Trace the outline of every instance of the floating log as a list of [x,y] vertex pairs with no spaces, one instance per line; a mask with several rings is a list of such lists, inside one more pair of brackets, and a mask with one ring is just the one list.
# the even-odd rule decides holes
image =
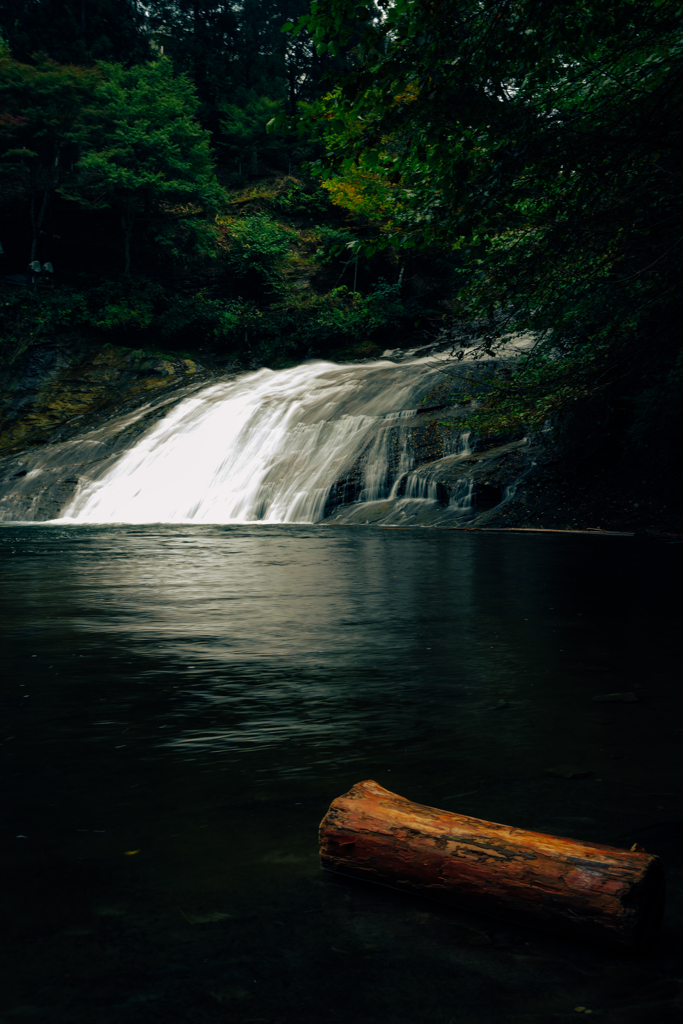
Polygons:
[[320,826],[322,868],[423,895],[461,908],[583,939],[633,948],[649,945],[659,927],[664,907],[664,877],[660,859],[636,847],[627,850],[514,828],[414,803],[369,780],[355,784],[350,791],[334,800]]

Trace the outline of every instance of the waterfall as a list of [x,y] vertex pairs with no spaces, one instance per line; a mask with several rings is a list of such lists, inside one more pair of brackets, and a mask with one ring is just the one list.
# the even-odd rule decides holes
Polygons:
[[[323,518],[332,487],[353,470],[360,481],[353,498],[368,502],[390,497],[395,482],[413,469],[407,418],[412,417],[422,396],[441,379],[443,364],[427,358],[397,365],[386,361],[352,365],[313,362],[282,371],[264,369],[208,386],[175,406],[97,479],[83,479],[60,518],[81,523],[126,522],[131,523],[164,522],[227,523],[233,522],[314,523]],[[410,497],[431,497],[421,492],[411,483]]]
[[[392,499],[400,497],[411,499],[426,499],[433,500],[438,499],[438,485],[437,481],[418,471],[410,472],[414,462],[404,446],[400,464],[401,468],[393,485],[390,495]],[[473,484],[472,478],[463,478],[449,502],[452,506],[465,511],[471,507]],[[455,451],[460,457],[464,458],[471,454],[469,445],[471,434],[470,430],[460,434],[457,440]]]

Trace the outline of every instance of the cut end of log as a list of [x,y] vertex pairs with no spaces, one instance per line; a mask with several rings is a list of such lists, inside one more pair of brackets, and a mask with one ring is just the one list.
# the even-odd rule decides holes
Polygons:
[[664,906],[664,879],[660,859],[639,848],[627,850],[527,831],[418,804],[391,792],[372,780],[365,780],[334,801],[320,826],[321,864],[326,869],[420,894],[462,908],[588,940],[635,948],[649,945],[659,928]]

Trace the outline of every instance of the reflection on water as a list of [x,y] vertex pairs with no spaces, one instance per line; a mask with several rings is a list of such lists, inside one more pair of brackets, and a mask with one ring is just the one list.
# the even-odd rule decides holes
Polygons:
[[[681,906],[674,885],[663,942],[647,961],[626,967],[624,958],[319,872],[316,828],[331,799],[366,777],[419,801],[525,827],[626,846],[638,838],[666,858],[669,873],[681,868],[680,671],[675,612],[666,596],[680,572],[680,546],[642,547],[630,540],[292,527],[5,527],[0,528],[4,681],[2,731],[6,811],[1,830],[5,875],[17,878],[3,913],[9,975],[0,1000],[0,1021],[26,1015],[54,1021],[353,1021],[545,1023],[584,1005],[620,1024],[665,1024],[679,1014],[675,964],[680,956]],[[595,703],[598,693],[636,691],[638,704]],[[567,780],[547,772],[557,765],[573,765],[592,774]]]

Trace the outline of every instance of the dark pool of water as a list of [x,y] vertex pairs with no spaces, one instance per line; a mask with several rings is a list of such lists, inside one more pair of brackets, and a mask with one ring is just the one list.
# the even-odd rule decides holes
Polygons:
[[[501,535],[315,527],[75,527],[6,525],[0,528],[4,797],[0,833],[3,886],[0,1022],[231,1022],[261,1024],[422,1024],[539,1024],[579,1018],[587,1009],[607,1024],[668,1024],[681,1019],[683,817],[680,586],[683,547],[616,538]],[[668,912],[658,945],[643,958],[585,946],[319,871],[316,827],[332,799],[367,777],[420,802],[537,830],[629,847],[635,839],[664,858],[669,884]],[[595,694],[634,690],[638,703],[595,703]],[[546,771],[565,764],[592,773],[584,778],[560,778]]]

